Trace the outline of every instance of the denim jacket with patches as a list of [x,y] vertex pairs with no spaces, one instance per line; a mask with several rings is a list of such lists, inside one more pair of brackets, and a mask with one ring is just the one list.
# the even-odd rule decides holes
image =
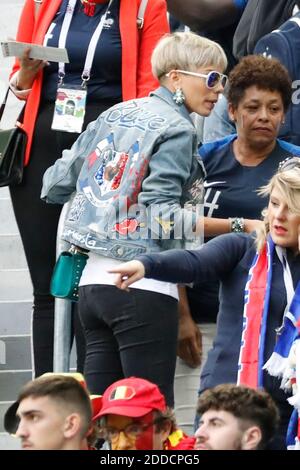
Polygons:
[[62,157],[45,172],[41,198],[51,203],[64,203],[70,200],[75,192],[64,226],[62,238],[73,244],[105,256],[125,260],[134,259],[138,254],[160,251],[172,248],[181,248],[199,245],[202,238],[194,233],[196,221],[203,212],[203,181],[205,172],[202,162],[198,156],[198,145],[196,131],[186,107],[175,104],[169,91],[161,86],[148,97],[120,103],[101,114],[96,121],[92,122],[76,141],[70,150],[64,150]]

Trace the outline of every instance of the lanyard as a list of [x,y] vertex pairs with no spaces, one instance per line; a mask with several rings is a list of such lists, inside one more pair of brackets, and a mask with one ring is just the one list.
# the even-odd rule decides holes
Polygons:
[[[104,15],[102,15],[99,23],[96,29],[93,34],[88,47],[86,58],[83,70],[81,77],[82,79],[82,85],[83,89],[86,85],[86,83],[90,78],[90,74],[97,44],[101,35],[106,18],[111,4],[113,0],[110,0],[107,8]],[[59,38],[58,47],[64,48],[66,44],[66,41],[70,26],[73,16],[77,0],[69,0],[64,18],[62,25],[61,32]],[[59,85],[62,85],[65,74],[65,64],[60,61],[58,71],[59,81]]]

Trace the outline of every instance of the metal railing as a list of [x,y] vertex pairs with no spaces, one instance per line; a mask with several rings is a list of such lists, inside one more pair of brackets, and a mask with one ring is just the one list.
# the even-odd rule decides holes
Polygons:
[[[69,300],[55,298],[54,335],[54,349],[53,368],[54,372],[69,372],[70,364],[71,329],[72,302]],[[56,259],[62,251],[67,251],[71,245],[61,239],[62,232],[65,218],[69,208],[70,203],[66,203],[63,207],[60,217],[57,231],[56,252]]]

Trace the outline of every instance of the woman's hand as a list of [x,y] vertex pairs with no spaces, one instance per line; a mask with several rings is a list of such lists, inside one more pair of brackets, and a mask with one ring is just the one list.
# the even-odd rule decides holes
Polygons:
[[127,262],[119,266],[107,271],[110,273],[114,273],[118,274],[115,283],[117,287],[123,290],[127,290],[130,285],[135,282],[143,278],[145,274],[145,269],[143,264],[140,261],[135,260]]
[[179,326],[178,331],[177,352],[177,356],[181,358],[189,367],[195,368],[201,365],[202,355],[202,336],[197,325],[193,319],[190,311],[186,289],[184,286],[178,286],[179,300],[178,308],[179,312]]
[[21,90],[30,89],[38,72],[49,63],[47,61],[35,59],[31,59],[29,56],[31,49],[30,47],[26,48],[22,57],[19,57],[20,66],[20,70],[19,70],[17,87]]
[[185,316],[179,316],[179,325],[177,345],[177,354],[189,367],[194,368],[201,366],[202,356],[202,335],[197,325],[191,317]]

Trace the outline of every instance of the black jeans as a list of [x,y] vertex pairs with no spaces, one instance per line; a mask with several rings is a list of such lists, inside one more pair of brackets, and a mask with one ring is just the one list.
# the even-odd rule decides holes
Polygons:
[[164,395],[168,405],[173,407],[174,403],[173,385],[176,361],[176,350],[178,327],[178,319],[177,300],[169,296],[153,292],[137,289],[132,289],[128,292],[120,290],[114,286],[106,285],[87,285],[79,288],[79,312],[85,331],[87,346],[85,366],[84,371],[89,391],[94,394],[102,394],[109,385],[115,381],[127,377],[134,376],[147,379],[157,384]]
[[[25,169],[23,180],[21,184],[10,188],[10,192],[16,219],[22,240],[33,286],[34,299],[32,328],[33,342],[33,355],[34,361],[33,368],[35,377],[53,370],[54,300],[49,291],[50,281],[55,261],[57,227],[62,205],[47,204],[40,199],[43,174],[48,167],[54,164],[55,160],[61,156],[63,150],[72,146],[79,134],[55,131],[51,130],[54,104],[50,103],[44,103],[40,107],[35,129],[29,165]],[[85,340],[75,307],[73,322],[76,331],[77,359],[77,367],[79,371],[83,369],[85,353]],[[103,107],[95,102],[86,109],[85,124],[97,118],[100,113],[107,108],[108,104]]]

